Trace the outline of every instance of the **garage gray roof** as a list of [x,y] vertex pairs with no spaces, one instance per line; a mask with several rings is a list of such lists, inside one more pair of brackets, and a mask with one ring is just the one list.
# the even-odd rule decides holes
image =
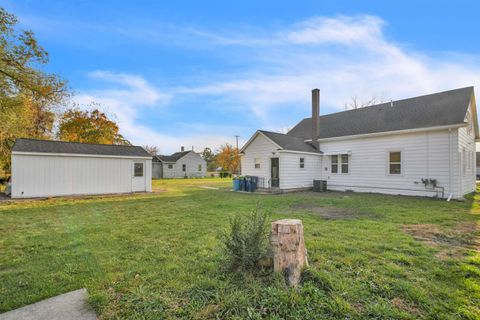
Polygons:
[[[413,129],[463,124],[474,90],[472,86],[464,88],[395,101],[391,104],[390,102],[352,110],[325,115],[320,117],[320,139],[328,138],[364,134]],[[286,134],[307,140],[311,138],[312,117],[303,120]]]
[[267,131],[260,130],[258,131],[262,133],[282,148],[282,149],[287,150],[307,152],[318,152],[318,150],[308,143],[304,142],[304,139],[284,134]]
[[151,155],[143,148],[139,146],[117,145],[97,144],[93,144],[73,142],[68,142],[48,140],[43,140],[20,138],[17,139],[11,151],[15,152],[51,153],[72,154],[104,155],[116,156],[141,157],[151,157]]

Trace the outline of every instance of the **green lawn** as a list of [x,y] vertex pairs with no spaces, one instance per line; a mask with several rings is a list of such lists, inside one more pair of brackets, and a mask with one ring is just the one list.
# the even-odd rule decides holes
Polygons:
[[[478,223],[480,215],[480,196],[472,197],[465,202],[447,202],[427,199],[351,193],[302,193],[283,195],[262,195],[240,194],[228,191],[231,181],[215,179],[153,181],[157,193],[126,196],[8,202],[0,203],[0,313],[52,296],[83,287],[88,289],[90,301],[102,319],[261,319],[384,318],[405,319],[480,319],[480,264]],[[223,270],[224,259],[217,235],[228,226],[230,216],[248,213],[258,202],[273,213],[270,219],[293,217],[303,219],[310,264],[299,289],[287,289],[280,275],[247,276],[231,274]],[[217,191],[202,186],[219,187]]]

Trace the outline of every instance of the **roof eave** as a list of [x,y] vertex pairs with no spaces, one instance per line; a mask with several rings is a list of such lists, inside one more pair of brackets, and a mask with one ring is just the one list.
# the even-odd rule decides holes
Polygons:
[[283,148],[271,139],[260,130],[257,130],[252,136],[239,151],[240,153],[244,153],[245,149],[253,142],[256,137],[260,134],[273,144],[279,149],[277,150],[283,150]]
[[[466,126],[465,122],[460,124],[450,125],[430,127],[421,128],[413,129],[399,130],[391,131],[387,131],[372,133],[362,134],[343,136],[333,137],[318,139],[318,142],[323,142],[341,140],[355,139],[371,137],[380,136],[400,134],[404,134],[420,132],[431,131],[451,129],[456,128],[464,127]],[[308,139],[304,142],[311,142],[313,139]]]
[[278,150],[279,153],[290,153],[303,154],[318,155],[318,156],[322,155],[323,152],[319,151],[320,152],[303,151],[293,150],[285,149],[281,149],[283,150]]
[[153,156],[136,156],[128,155],[130,156],[118,155],[110,155],[94,154],[90,154],[68,153],[64,153],[42,152],[37,152],[17,151],[12,151],[11,154],[14,155],[37,155],[50,156],[73,157],[84,157],[107,158],[112,158],[143,159],[147,159],[152,160]]

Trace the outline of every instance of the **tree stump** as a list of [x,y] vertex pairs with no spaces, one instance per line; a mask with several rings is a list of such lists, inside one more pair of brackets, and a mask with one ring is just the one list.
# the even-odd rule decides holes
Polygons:
[[283,273],[285,275],[288,285],[295,286],[299,284],[301,279],[301,271],[304,266],[308,266],[307,252],[305,247],[303,225],[301,220],[293,219],[284,219],[272,222],[272,226],[270,238],[270,243],[272,248],[274,271]]

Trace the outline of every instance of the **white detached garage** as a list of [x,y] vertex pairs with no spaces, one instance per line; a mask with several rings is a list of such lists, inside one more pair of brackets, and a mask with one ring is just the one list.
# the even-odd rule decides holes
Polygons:
[[28,139],[17,139],[12,150],[12,198],[25,198],[69,195],[102,194],[140,192],[148,192],[152,191],[151,180],[152,156],[140,146],[107,145]]

